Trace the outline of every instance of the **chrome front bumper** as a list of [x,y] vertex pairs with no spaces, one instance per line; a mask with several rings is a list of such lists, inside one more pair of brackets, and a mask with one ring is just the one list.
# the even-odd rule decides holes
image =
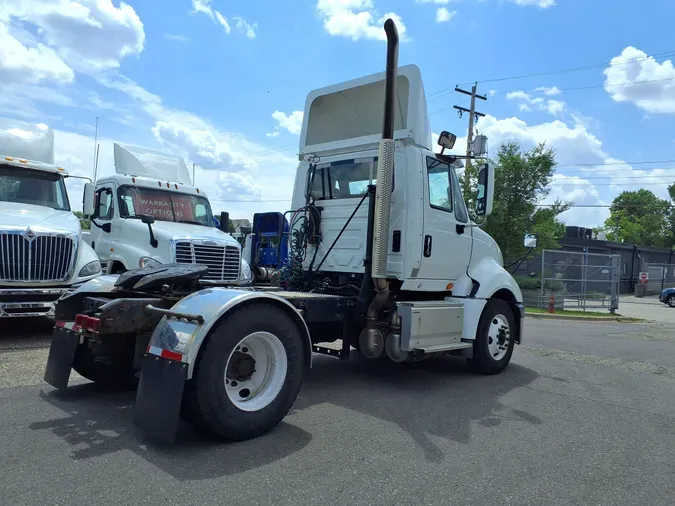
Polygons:
[[58,288],[41,289],[21,288],[12,288],[0,289],[0,318],[33,317],[54,316],[55,312],[55,304],[63,294],[70,288],[60,287]]

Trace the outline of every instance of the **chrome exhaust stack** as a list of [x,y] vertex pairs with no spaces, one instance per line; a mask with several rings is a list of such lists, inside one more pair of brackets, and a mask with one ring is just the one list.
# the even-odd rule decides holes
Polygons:
[[387,48],[384,113],[382,138],[379,147],[374,216],[370,217],[373,226],[371,275],[376,293],[367,311],[366,326],[359,337],[360,350],[367,358],[377,358],[382,354],[384,347],[383,335],[378,328],[379,315],[389,299],[390,291],[386,275],[389,245],[391,198],[393,187],[395,145],[394,136],[397,69],[398,71],[398,49],[399,39],[397,29],[393,19],[387,19],[384,25],[387,38]]

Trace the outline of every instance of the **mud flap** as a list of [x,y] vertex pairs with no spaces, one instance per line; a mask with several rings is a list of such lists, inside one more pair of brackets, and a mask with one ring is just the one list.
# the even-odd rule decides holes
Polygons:
[[162,442],[174,443],[180,419],[180,412],[184,388],[188,370],[188,364],[162,358],[151,354],[146,354],[143,359],[134,415],[134,424],[152,438]]
[[50,349],[45,370],[44,379],[47,383],[56,388],[62,390],[67,388],[71,371],[80,337],[78,333],[63,327],[55,327],[52,337]]

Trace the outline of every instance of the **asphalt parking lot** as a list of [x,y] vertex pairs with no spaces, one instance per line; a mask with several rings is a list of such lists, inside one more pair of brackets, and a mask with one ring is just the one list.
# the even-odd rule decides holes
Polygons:
[[408,505],[487,504],[672,504],[675,469],[675,334],[667,324],[621,324],[528,320],[525,344],[516,350],[512,364],[501,376],[485,377],[471,375],[462,361],[451,358],[404,366],[360,360],[345,362],[318,356],[291,415],[270,435],[239,444],[221,444],[202,439],[185,424],[175,446],[158,446],[145,440],[131,425],[134,394],[110,394],[80,380],[63,395],[41,381],[49,340],[49,327],[23,323],[4,327],[0,341],[0,439],[3,456],[0,460],[0,504],[237,504],[403,504]]

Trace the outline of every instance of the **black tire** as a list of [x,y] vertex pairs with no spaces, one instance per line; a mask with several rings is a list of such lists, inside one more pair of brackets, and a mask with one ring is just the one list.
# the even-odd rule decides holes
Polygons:
[[[473,344],[473,358],[466,360],[474,372],[486,375],[499,374],[506,368],[510,361],[513,351],[515,342],[513,336],[515,328],[515,320],[512,309],[505,301],[498,299],[489,299],[482,313],[478,326],[476,338]],[[498,361],[494,358],[489,349],[490,339],[489,333],[491,325],[499,315],[505,318],[508,322],[509,327],[508,334],[508,342],[506,345],[506,353]]]
[[[289,412],[299,393],[305,368],[304,337],[296,324],[284,310],[270,303],[255,303],[236,309],[215,327],[204,341],[191,379],[186,385],[183,403],[183,418],[199,428],[204,429],[218,437],[230,441],[241,441],[257,437],[268,432],[278,425]],[[287,369],[284,383],[276,397],[266,406],[257,411],[245,411],[237,407],[228,397],[225,386],[225,376],[228,358],[243,338],[257,331],[265,331],[276,336],[283,345],[287,360]]]
[[107,353],[103,356],[96,356],[86,341],[78,346],[74,357],[73,368],[80,375],[106,389],[120,391],[133,390],[137,388],[139,379],[134,368],[134,342],[129,338],[129,343]]
[[669,295],[666,300],[666,305],[667,305],[672,308],[674,308],[675,306],[675,295]]

